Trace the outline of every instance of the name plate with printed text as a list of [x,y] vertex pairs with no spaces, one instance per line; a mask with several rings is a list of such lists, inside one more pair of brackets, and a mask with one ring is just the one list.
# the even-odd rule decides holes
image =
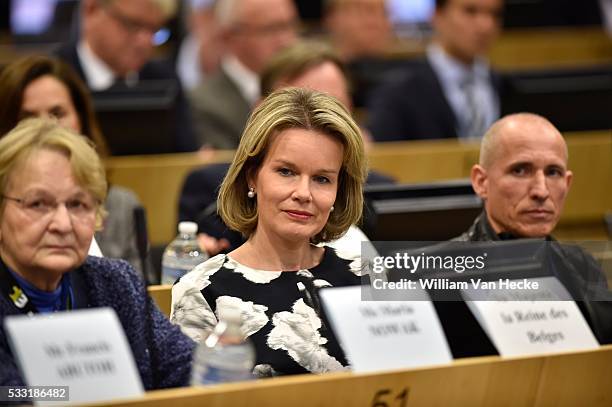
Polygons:
[[398,369],[421,366],[447,364],[452,361],[452,356],[440,323],[432,303],[428,301],[362,301],[362,288],[358,286],[350,287],[330,288],[321,290],[320,294],[323,305],[334,332],[344,350],[353,370],[359,372]]
[[468,306],[501,355],[507,357],[595,349],[600,346],[575,302],[566,298],[572,298],[563,285],[554,277],[532,278],[530,291],[527,295],[526,290],[503,290],[497,289],[491,293],[491,301],[482,300],[487,296],[481,290],[478,292],[474,289],[461,290]]
[[63,403],[78,403],[108,400],[117,398],[140,397],[144,392],[140,377],[124,332],[115,312],[110,308],[89,309],[28,316],[24,315],[6,316],[4,323],[9,342],[26,383],[30,386],[69,386],[69,400]]

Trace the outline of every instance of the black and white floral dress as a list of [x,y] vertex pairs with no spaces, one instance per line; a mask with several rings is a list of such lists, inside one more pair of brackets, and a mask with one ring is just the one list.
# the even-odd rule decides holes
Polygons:
[[347,363],[342,349],[326,328],[313,308],[311,299],[297,288],[299,282],[315,290],[319,287],[357,285],[361,283],[359,259],[354,256],[344,255],[326,246],[321,263],[311,269],[290,272],[257,270],[238,263],[228,255],[220,254],[199,265],[179,280],[172,289],[172,302],[171,321],[181,326],[184,333],[199,343],[211,331],[217,322],[218,310],[228,306],[238,306],[241,310],[244,332],[253,342],[256,352],[256,374],[265,376],[271,374],[321,373],[346,369]]

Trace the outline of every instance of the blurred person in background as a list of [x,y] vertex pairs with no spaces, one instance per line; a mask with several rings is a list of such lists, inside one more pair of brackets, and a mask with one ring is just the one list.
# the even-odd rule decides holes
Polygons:
[[336,52],[346,63],[365,57],[375,57],[383,55],[388,51],[394,37],[386,6],[386,0],[325,0],[324,4],[325,10],[324,25]]
[[353,105],[358,108],[365,108],[371,94],[378,86],[396,70],[401,68],[400,63],[401,59],[390,60],[388,53],[394,42],[395,38],[392,24],[390,20],[388,0],[324,0],[323,26],[331,44],[337,54],[343,61],[352,85],[351,90],[351,96]]
[[298,87],[310,89],[325,93],[336,98],[347,110],[352,111],[352,102],[350,98],[350,86],[346,71],[345,65],[336,52],[331,47],[319,42],[302,40],[282,50],[271,59],[262,72],[260,81],[262,100],[274,91],[286,87]]
[[81,4],[81,28],[80,37],[76,43],[65,44],[56,51],[57,56],[71,65],[92,91],[102,92],[115,88],[128,88],[136,85],[141,81],[165,80],[175,84],[177,88],[177,110],[175,152],[196,150],[189,106],[185,98],[177,76],[172,66],[168,63],[153,60],[154,52],[154,36],[176,12],[177,0],[83,0]]
[[[100,130],[93,108],[88,90],[70,66],[56,59],[43,56],[32,56],[18,60],[6,66],[0,74],[0,138],[16,125],[20,120],[31,117],[53,118],[62,125],[88,137],[93,141],[100,156],[104,158],[108,155],[105,140]],[[137,248],[133,213],[135,208],[141,205],[136,195],[131,190],[111,184],[105,203],[105,208],[108,214],[104,221],[102,230],[96,231],[96,240],[105,256],[127,260],[136,270],[143,271]]]
[[220,36],[224,49],[219,72],[209,78],[191,93],[191,100],[198,141],[201,146],[207,146],[218,149],[234,149],[238,146],[239,140],[250,112],[260,98],[259,76],[266,63],[279,51],[296,40],[299,20],[293,0],[217,0],[215,7],[215,16],[220,32]]
[[207,78],[218,71],[223,48],[220,38],[219,29],[214,14],[214,8],[215,0],[191,0],[185,2],[185,19],[188,32],[181,42],[177,56],[176,69],[182,85],[185,91],[189,92],[200,84]]
[[449,138],[478,139],[500,115],[499,80],[489,67],[486,57],[501,29],[503,5],[503,0],[437,0],[432,22],[434,31],[433,42],[428,46],[425,59],[416,62],[409,67],[401,78],[393,78],[375,94],[369,108],[370,119],[368,127],[375,141],[390,141]]

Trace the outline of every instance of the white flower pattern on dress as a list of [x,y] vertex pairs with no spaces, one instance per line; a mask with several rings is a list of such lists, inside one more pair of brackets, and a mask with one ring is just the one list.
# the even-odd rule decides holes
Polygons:
[[226,269],[230,269],[237,273],[241,273],[243,277],[249,281],[256,283],[263,284],[269,283],[273,280],[281,276],[282,272],[280,271],[270,271],[260,270],[248,267],[243,265],[239,263],[227,255],[227,261],[224,266]]
[[269,334],[267,344],[273,349],[285,349],[292,359],[309,371],[315,373],[321,373],[333,371],[346,370],[337,359],[329,355],[326,349],[322,346],[328,341],[318,332],[322,325],[321,321],[312,308],[306,305],[300,297],[293,305],[292,312],[286,311],[279,312],[274,314],[272,320],[274,327]]
[[179,325],[183,333],[190,337],[194,341],[199,342],[203,340],[218,322],[216,317],[207,301],[201,294],[201,290],[210,285],[210,276],[217,272],[221,267],[225,260],[225,255],[220,254],[198,265],[190,272],[184,275],[172,288],[172,299],[170,321]]
[[216,315],[219,320],[220,310],[228,307],[240,309],[241,313],[241,332],[247,337],[257,332],[269,322],[269,319],[265,313],[269,308],[263,305],[255,304],[251,301],[244,301],[239,298],[230,296],[220,296],[216,301]]
[[364,269],[362,268],[361,255],[360,253],[356,253],[352,250],[341,247],[336,247],[334,249],[338,257],[352,262],[349,265],[350,271],[354,273],[356,276],[360,276],[364,275]]
[[[367,237],[359,228],[354,225],[352,225],[343,236],[331,242],[325,243],[325,245],[334,249],[338,257],[351,261],[349,266],[351,271],[357,276],[363,276],[366,272],[362,266],[361,258],[363,252],[367,252],[375,249]],[[369,248],[364,251],[364,243]]]
[[[290,299],[283,307],[286,311],[270,312],[271,304],[277,305],[274,300],[267,304],[266,297],[260,294],[268,292],[268,284],[274,296],[284,297],[284,292],[279,292],[277,287],[283,287],[282,272],[257,270],[241,264],[226,255],[220,254],[209,259],[181,278],[172,288],[172,306],[170,319],[174,323],[179,324],[183,332],[197,342],[204,340],[218,322],[217,316],[206,298],[215,301],[216,310],[221,310],[230,304],[239,306],[242,312],[245,333],[250,336],[263,335],[266,348],[285,351],[286,358],[296,362],[308,371],[318,373],[347,369],[323,346],[329,342],[320,332],[322,324],[316,313],[299,298],[298,289],[286,294],[290,296],[298,295]],[[214,296],[214,282],[218,271],[222,273],[235,273],[251,284],[250,290],[257,294],[257,300],[243,300],[239,294]],[[336,251],[328,247],[330,272],[352,274],[352,278],[356,277],[355,270],[349,271],[346,253],[339,257]],[[315,288],[332,285],[325,279],[318,278],[309,270],[301,270],[296,274],[311,279]],[[253,370],[262,376],[275,375],[274,367],[264,362]],[[342,268],[334,269],[337,260],[342,261]],[[203,296],[203,291],[213,292],[211,297]],[[286,308],[293,303],[290,311]]]

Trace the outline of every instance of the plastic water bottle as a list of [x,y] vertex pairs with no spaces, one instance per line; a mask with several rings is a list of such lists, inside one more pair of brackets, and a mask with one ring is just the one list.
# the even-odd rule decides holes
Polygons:
[[208,257],[205,251],[201,250],[197,241],[196,235],[198,227],[196,223],[192,222],[180,222],[178,226],[178,235],[167,247],[164,252],[162,260],[162,269],[161,284],[174,284],[176,280],[207,259]]
[[228,307],[219,310],[219,322],[205,340],[199,344],[196,350],[192,367],[192,385],[201,385],[248,380],[253,378],[252,372],[255,362],[255,352],[253,344],[242,335],[240,309]]

